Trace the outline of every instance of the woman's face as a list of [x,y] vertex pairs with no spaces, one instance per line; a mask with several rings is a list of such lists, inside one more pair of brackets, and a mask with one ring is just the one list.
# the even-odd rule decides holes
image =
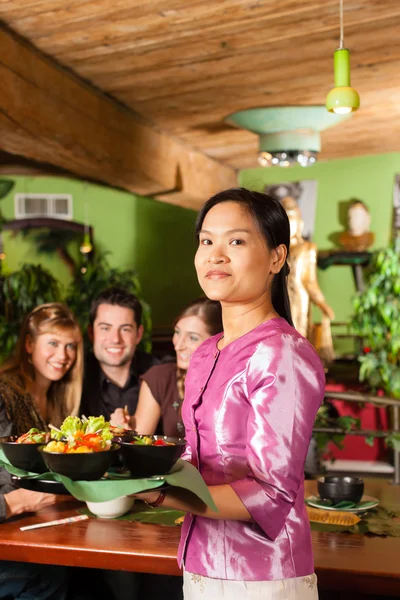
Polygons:
[[76,333],[72,331],[57,330],[53,332],[47,332],[40,334],[33,341],[29,336],[26,341],[26,350],[31,356],[31,361],[36,373],[49,382],[53,382],[61,380],[74,364],[77,356],[77,351],[78,341]]
[[224,304],[248,304],[257,300],[270,293],[270,288],[274,273],[279,272],[286,259],[286,249],[283,245],[274,250],[269,249],[253,218],[248,211],[236,202],[223,202],[211,208],[205,217],[199,237],[199,245],[195,258],[195,265],[199,282],[207,297],[211,299],[220,301]]
[[188,316],[180,319],[176,324],[172,341],[175,349],[178,367],[184,370],[188,370],[190,359],[193,353],[201,344],[205,340],[210,337],[205,324],[198,316]]

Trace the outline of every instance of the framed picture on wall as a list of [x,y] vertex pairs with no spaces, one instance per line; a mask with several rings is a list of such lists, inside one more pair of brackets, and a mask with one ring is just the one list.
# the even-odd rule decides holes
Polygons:
[[400,174],[396,174],[395,178],[393,196],[393,231],[394,235],[400,235]]
[[264,191],[274,197],[280,200],[290,196],[296,200],[301,211],[304,223],[303,237],[308,240],[312,239],[315,228],[315,220],[317,200],[317,180],[306,180],[297,182],[283,182],[278,184],[266,185]]

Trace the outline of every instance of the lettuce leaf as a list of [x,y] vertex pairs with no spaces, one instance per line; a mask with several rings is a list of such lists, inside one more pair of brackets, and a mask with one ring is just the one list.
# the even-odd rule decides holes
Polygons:
[[94,417],[90,416],[85,423],[86,427],[85,429],[85,433],[99,433],[104,441],[110,440],[114,437],[110,429],[110,423],[105,420],[104,416]]
[[69,416],[63,422],[59,430],[52,428],[52,432],[51,435],[52,439],[59,440],[65,439],[69,441],[75,440],[74,436],[77,432],[90,433],[98,433],[103,441],[107,442],[113,438],[113,435],[110,430],[110,423],[103,418],[105,416],[84,418]]

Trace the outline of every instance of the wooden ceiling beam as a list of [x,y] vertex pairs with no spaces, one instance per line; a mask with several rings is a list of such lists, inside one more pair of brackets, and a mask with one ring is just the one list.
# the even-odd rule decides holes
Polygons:
[[25,156],[35,161],[49,163],[82,177],[97,180],[141,195],[154,195],[173,192],[177,198],[181,193],[185,205],[196,209],[215,191],[235,185],[236,174],[233,168],[226,166],[194,149],[182,144],[158,130],[142,118],[73,75],[43,55],[30,45],[3,27],[0,31],[0,78],[2,82],[2,92],[0,96],[0,145],[4,151]]
[[[42,51],[129,109],[143,125],[154,124],[165,134],[182,144],[235,169],[256,166],[258,139],[253,133],[227,126],[223,119],[232,112],[258,106],[305,104],[323,104],[328,91],[333,85],[333,53],[339,42],[339,0],[217,0],[69,0],[3,0],[0,4],[0,19]],[[322,133],[321,160],[400,150],[400,88],[397,75],[400,69],[399,0],[346,0],[344,4],[345,45],[351,50],[352,84],[360,94],[361,108],[352,118]],[[178,164],[173,177],[174,189],[165,184],[160,198],[169,202],[193,203],[185,180],[205,185],[198,162],[188,155],[180,161],[173,150],[161,154]],[[102,119],[126,137],[126,120],[103,110]],[[85,97],[78,107],[91,121],[97,110],[96,103]],[[155,165],[143,174],[154,181],[154,171],[164,168],[164,161],[155,153]],[[45,88],[49,73],[42,69],[35,71],[36,85]],[[63,84],[60,103],[73,101],[74,93]],[[163,170],[156,178],[164,182],[165,176]],[[52,85],[51,94],[57,94],[57,85]],[[18,70],[18,61],[11,68]]]

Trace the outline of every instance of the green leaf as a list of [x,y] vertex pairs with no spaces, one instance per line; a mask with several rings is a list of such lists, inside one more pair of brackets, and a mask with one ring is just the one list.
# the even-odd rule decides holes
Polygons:
[[391,447],[396,451],[400,451],[400,432],[395,432],[391,434],[389,434],[386,438],[386,444]]
[[15,182],[10,180],[0,179],[0,199],[4,198],[13,188],[15,184]]
[[347,431],[350,431],[354,429],[359,429],[360,425],[360,420],[355,418],[351,416],[341,416],[337,418],[337,425],[341,428]]
[[339,449],[343,449],[344,445],[343,444],[345,437],[344,435],[336,434],[332,436],[332,441]]

